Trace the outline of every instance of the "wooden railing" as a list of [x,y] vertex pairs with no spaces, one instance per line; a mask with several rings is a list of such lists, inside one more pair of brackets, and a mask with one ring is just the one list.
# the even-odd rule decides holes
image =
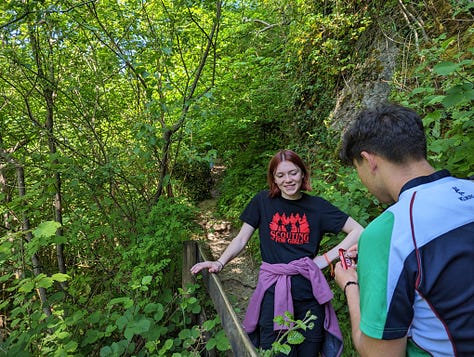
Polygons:
[[[223,289],[221,282],[217,274],[209,273],[205,270],[202,271],[204,284],[205,284],[216,310],[220,317],[223,328],[229,340],[234,356],[239,357],[258,357],[257,351],[251,342],[247,334],[243,329],[241,323],[238,318]],[[184,243],[183,256],[183,262],[182,281],[183,287],[190,283],[195,283],[195,277],[190,273],[190,269],[195,263],[203,261],[209,260],[202,246],[195,241],[189,241]]]

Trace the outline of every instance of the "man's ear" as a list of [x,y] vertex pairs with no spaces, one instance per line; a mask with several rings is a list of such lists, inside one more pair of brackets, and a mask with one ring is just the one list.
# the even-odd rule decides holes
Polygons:
[[362,151],[360,154],[360,155],[367,164],[369,168],[371,173],[372,173],[376,170],[377,166],[377,156],[366,151]]

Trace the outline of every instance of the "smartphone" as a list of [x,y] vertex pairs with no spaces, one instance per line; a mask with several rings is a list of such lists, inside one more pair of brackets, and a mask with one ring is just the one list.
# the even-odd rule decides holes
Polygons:
[[352,259],[346,256],[346,250],[345,250],[341,248],[339,250],[339,255],[341,263],[343,268],[346,269],[351,266],[353,265]]

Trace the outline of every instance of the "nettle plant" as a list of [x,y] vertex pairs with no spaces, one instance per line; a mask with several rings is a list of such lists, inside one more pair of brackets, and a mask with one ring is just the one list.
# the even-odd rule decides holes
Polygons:
[[289,329],[281,331],[276,341],[272,343],[272,348],[268,350],[258,349],[258,355],[264,357],[271,357],[280,354],[288,355],[291,351],[292,345],[296,345],[300,344],[304,341],[304,337],[300,330],[304,331],[314,328],[314,322],[312,322],[318,318],[309,311],[307,312],[305,318],[302,320],[295,320],[294,316],[290,312],[286,311],[284,316],[276,316],[273,320],[278,324],[286,327]]
[[[396,99],[404,104],[413,108],[424,115],[424,123],[428,138],[428,146],[430,158],[436,166],[446,167],[456,176],[465,177],[474,174],[474,162],[471,157],[474,150],[474,112],[473,108],[474,96],[474,47],[461,50],[456,38],[443,35],[434,41],[434,46],[421,51],[420,55],[423,61],[414,71],[416,87],[407,94],[402,92],[396,93]],[[474,29],[470,29],[472,35]]]

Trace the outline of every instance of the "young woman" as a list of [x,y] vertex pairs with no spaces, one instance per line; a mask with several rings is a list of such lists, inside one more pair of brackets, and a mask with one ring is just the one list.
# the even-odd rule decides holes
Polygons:
[[[258,193],[249,203],[239,218],[244,222],[240,231],[231,242],[218,260],[198,263],[191,268],[193,275],[206,268],[210,273],[217,273],[243,250],[255,230],[259,229],[260,247],[262,259],[257,287],[250,301],[248,310],[243,324],[255,345],[264,349],[269,349],[284,327],[275,325],[273,321],[274,317],[283,315],[286,311],[290,311],[296,319],[304,319],[308,310],[317,317],[314,328],[303,332],[305,339],[302,344],[294,346],[290,356],[317,356],[322,351],[324,336],[328,334],[324,327],[324,321],[328,322],[333,312],[328,310],[332,294],[320,269],[325,268],[333,260],[337,258],[339,248],[347,249],[356,243],[363,228],[356,221],[324,199],[302,192],[311,190],[309,171],[299,156],[291,150],[281,150],[273,156],[269,164],[267,178],[269,189]],[[325,233],[338,233],[342,231],[347,234],[343,241],[324,255],[318,255],[321,239]],[[337,325],[331,335],[341,338]],[[342,347],[336,347],[334,355],[340,354]]]

